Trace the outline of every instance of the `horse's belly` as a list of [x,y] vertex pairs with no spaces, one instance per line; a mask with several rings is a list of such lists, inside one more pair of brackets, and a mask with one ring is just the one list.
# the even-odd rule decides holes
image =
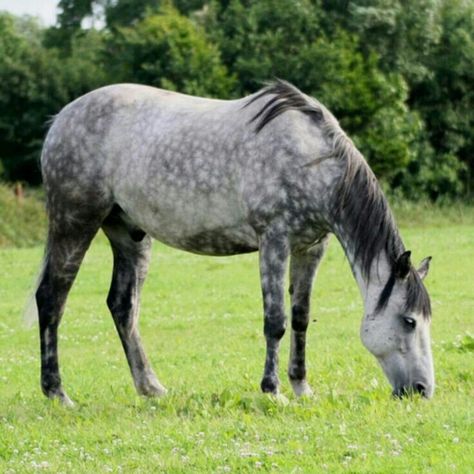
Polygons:
[[133,200],[120,204],[134,224],[138,226],[155,239],[173,247],[200,254],[220,256],[245,253],[254,251],[258,249],[258,240],[256,232],[246,221],[235,200],[226,200],[222,196],[211,199],[207,196],[205,200],[195,195],[195,199],[167,201],[165,197],[160,203],[142,203],[138,205],[133,205]]
[[257,237],[254,231],[250,226],[243,224],[233,226],[229,225],[217,226],[213,228],[209,226],[201,226],[198,228],[183,230],[180,232],[175,223],[170,225],[165,221],[158,219],[149,232],[152,237],[164,243],[177,248],[199,254],[219,256],[232,255],[256,251],[258,248],[258,242]]
[[232,255],[252,252],[258,250],[258,243],[254,231],[250,227],[244,226],[239,227],[234,227],[210,229],[204,230],[192,235],[188,235],[178,240],[175,246],[184,250],[200,254],[219,256]]

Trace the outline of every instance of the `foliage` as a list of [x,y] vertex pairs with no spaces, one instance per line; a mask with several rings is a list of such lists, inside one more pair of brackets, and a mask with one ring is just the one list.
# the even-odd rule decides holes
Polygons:
[[[444,168],[443,172],[451,168],[451,178],[456,171],[463,172],[464,182],[473,189],[474,179],[474,15],[474,3],[461,0],[451,0],[444,3],[441,12],[442,35],[440,41],[433,50],[427,63],[431,73],[412,90],[411,106],[419,110],[425,122],[429,140],[435,152],[431,169],[442,177],[440,168]],[[453,187],[438,189],[441,195]]]
[[[352,0],[208,0],[59,0],[58,24],[45,30],[33,21],[2,15],[0,22],[0,103],[0,157],[6,179],[39,180],[36,163],[47,117],[57,112],[67,101],[102,84],[121,81],[139,82],[194,94],[233,98],[255,91],[275,76],[291,81],[305,92],[316,97],[331,109],[366,157],[379,178],[396,193],[415,199],[426,197],[435,200],[473,194],[474,184],[474,3],[467,0]],[[87,28],[92,18],[101,29]]]
[[[197,95],[220,96],[228,96],[234,82],[228,75],[226,69],[221,63],[218,49],[207,41],[204,31],[187,18],[171,7],[166,7],[156,14],[149,16],[135,24],[133,28],[127,27],[118,28],[115,34],[109,38],[107,45],[107,60],[110,71],[115,80],[147,84]],[[117,56],[121,58],[120,62],[116,61]]]
[[47,129],[47,121],[65,105],[78,96],[106,82],[104,72],[97,60],[97,53],[101,39],[99,34],[94,31],[73,38],[71,55],[66,58],[61,57],[59,50],[54,48],[48,49],[43,46],[43,32],[33,20],[18,19],[3,13],[0,17],[0,159],[3,164],[5,178],[12,180],[25,180],[35,184],[40,181],[38,163],[38,152]]
[[46,216],[44,203],[42,199],[38,196],[39,192],[29,188],[24,191],[24,196],[19,197],[14,194],[13,187],[6,184],[0,183],[0,247],[26,247],[43,243],[46,235]]
[[395,71],[399,72],[410,85],[430,75],[430,69],[426,63],[435,45],[439,43],[441,31],[440,18],[440,0],[418,0],[414,2],[407,0],[375,0],[339,1],[323,0],[323,8],[327,14],[325,18],[325,28],[332,29],[335,25],[341,25],[346,29],[357,34],[360,39],[361,50],[368,54],[375,51],[380,58],[380,66],[383,71],[389,73]]
[[298,83],[297,79],[304,75],[312,65],[300,62],[301,54],[300,50],[305,43],[311,43],[317,36],[319,28],[319,11],[312,7],[310,0],[269,1],[253,2],[246,0],[232,0],[229,2],[213,3],[202,20],[216,43],[220,45],[223,60],[230,70],[236,73],[238,80],[237,95],[253,92],[261,87],[263,82],[277,76]]
[[355,2],[323,1],[323,7],[328,14],[326,18],[328,28],[337,23],[360,37],[361,50],[367,54],[375,51],[380,59],[380,69],[385,75],[395,71],[403,77],[408,87],[406,105],[418,116],[423,131],[421,140],[411,146],[412,155],[408,167],[402,172],[397,173],[391,185],[398,185],[405,195],[415,198],[427,196],[434,200],[442,196],[460,196],[464,187],[468,194],[474,179],[474,92],[472,86],[474,82],[474,3],[463,0],[422,0],[415,2],[404,0],[360,0]]
[[60,104],[67,102],[67,93],[61,80],[60,64],[52,54],[41,47],[40,37],[41,33],[37,24],[32,21],[20,20],[6,14],[0,14],[0,157],[3,163],[4,173],[8,179],[25,179],[38,182],[38,170],[30,164],[35,162],[44,132],[44,124],[48,117],[54,113]]
[[61,28],[76,31],[80,29],[84,18],[88,16],[92,15],[93,9],[94,0],[59,0],[58,5],[60,12],[58,16],[58,22]]
[[214,33],[216,40],[221,46],[223,58],[229,69],[237,74],[241,94],[255,90],[267,79],[273,77],[282,77],[294,83],[307,93],[320,99],[340,120],[343,127],[353,138],[379,176],[391,181],[414,157],[414,143],[419,142],[423,126],[418,115],[410,111],[406,105],[408,90],[403,76],[397,73],[383,74],[377,53],[363,55],[359,37],[339,28],[332,27],[330,32],[324,33],[322,12],[309,0],[247,2],[243,0],[232,0],[226,9],[214,4],[214,11],[209,15],[207,28]]

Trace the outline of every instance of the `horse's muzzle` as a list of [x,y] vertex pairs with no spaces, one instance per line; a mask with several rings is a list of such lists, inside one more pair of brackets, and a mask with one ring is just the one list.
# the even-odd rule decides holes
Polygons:
[[409,385],[396,387],[391,394],[396,398],[401,398],[414,395],[415,394],[419,394],[425,398],[431,398],[432,394],[432,390],[430,390],[427,384],[421,381],[419,381]]

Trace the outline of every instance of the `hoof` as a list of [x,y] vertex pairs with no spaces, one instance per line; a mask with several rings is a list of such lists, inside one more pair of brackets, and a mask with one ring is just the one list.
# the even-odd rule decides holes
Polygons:
[[51,400],[57,400],[62,406],[70,408],[74,407],[75,405],[74,403],[62,389],[58,389],[56,390],[48,392],[44,394]]
[[278,379],[271,377],[264,377],[261,382],[261,389],[263,393],[269,393],[274,395],[278,395],[279,393],[279,383]]
[[292,386],[294,392],[297,397],[311,397],[313,394],[313,392],[306,380],[291,380],[290,378],[290,382]]
[[150,397],[161,397],[166,395],[167,391],[165,387],[157,380],[155,376],[151,376],[147,378],[140,380],[136,386],[138,394],[143,396]]
[[162,397],[166,395],[167,393],[167,389],[161,385],[159,384],[157,385],[149,386],[145,387],[141,387],[138,391],[139,394],[146,397]]

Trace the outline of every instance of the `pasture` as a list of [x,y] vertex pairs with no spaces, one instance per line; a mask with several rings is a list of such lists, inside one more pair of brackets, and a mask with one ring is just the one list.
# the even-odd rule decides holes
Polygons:
[[308,377],[316,395],[310,399],[295,399],[286,376],[288,332],[282,343],[280,366],[282,395],[276,398],[259,393],[264,357],[263,319],[256,254],[225,258],[208,258],[180,252],[155,243],[151,269],[143,291],[140,327],[146,350],[160,380],[170,391],[164,399],[145,400],[136,395],[123,351],[105,303],[111,275],[112,255],[103,235],[98,237],[89,251],[71,293],[60,331],[60,357],[64,386],[76,405],[72,410],[46,400],[39,388],[39,345],[36,325],[26,330],[19,314],[41,259],[42,248],[0,248],[0,471],[13,473],[44,472],[328,472],[471,472],[474,464],[474,343],[472,336],[474,329],[474,226],[472,217],[455,225],[441,220],[402,226],[402,236],[416,263],[429,254],[434,255],[431,271],[426,283],[431,295],[434,313],[432,331],[437,390],[431,402],[419,398],[391,400],[389,384],[373,357],[363,347],[359,339],[362,300],[339,245],[334,237],[316,280],[308,339]]

